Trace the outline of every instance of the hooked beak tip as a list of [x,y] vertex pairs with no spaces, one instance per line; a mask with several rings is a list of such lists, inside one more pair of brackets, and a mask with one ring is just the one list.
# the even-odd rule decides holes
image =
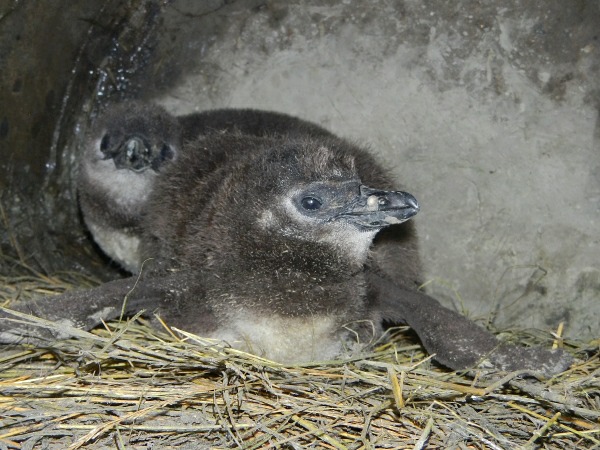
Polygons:
[[405,194],[406,198],[405,200],[408,205],[409,206],[415,210],[415,214],[420,210],[420,206],[418,202],[415,197],[410,194],[406,193]]

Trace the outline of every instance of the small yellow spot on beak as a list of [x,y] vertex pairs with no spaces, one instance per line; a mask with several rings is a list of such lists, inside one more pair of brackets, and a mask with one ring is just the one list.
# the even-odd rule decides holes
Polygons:
[[398,224],[404,222],[404,221],[392,216],[386,216],[384,220],[386,223],[391,224]]
[[367,200],[367,206],[369,210],[373,210],[373,211],[378,209],[378,197],[374,195],[371,195]]

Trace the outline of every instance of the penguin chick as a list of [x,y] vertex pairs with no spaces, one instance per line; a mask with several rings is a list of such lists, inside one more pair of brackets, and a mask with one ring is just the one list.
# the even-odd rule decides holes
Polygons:
[[176,119],[160,108],[135,103],[115,107],[101,117],[89,134],[79,166],[78,183],[79,203],[87,226],[96,242],[105,253],[130,272],[137,271],[139,256],[140,233],[147,202],[158,174],[163,164],[174,159],[179,152],[182,142],[180,125]]
[[[377,232],[391,223],[402,223],[417,213],[419,207],[413,196],[401,191],[371,188],[365,184],[383,182],[384,177],[372,160],[356,147],[338,139],[315,138],[262,137],[234,134],[204,136],[192,144],[196,150],[183,153],[165,172],[165,177],[158,182],[148,215],[142,257],[158,256],[163,259],[176,259],[184,267],[201,267],[204,275],[213,275],[204,285],[206,296],[204,304],[214,317],[213,330],[197,329],[192,315],[168,319],[198,333],[221,339],[241,348],[278,361],[293,362],[329,359],[347,348],[370,342],[382,333],[382,324],[371,321],[364,268],[369,258],[369,249]],[[206,174],[207,155],[199,149],[219,149],[219,167]],[[368,205],[373,197],[378,199],[377,208]]]
[[[421,273],[414,228],[409,220],[420,209],[413,195],[394,189],[384,171],[365,150],[336,137],[316,125],[280,114],[250,110],[223,110],[173,119],[156,107],[147,107],[145,119],[154,142],[166,142],[175,150],[171,158],[140,158],[144,162],[130,161],[127,144],[112,152],[102,152],[103,132],[97,133],[93,154],[85,154],[80,182],[81,198],[95,197],[99,208],[113,207],[110,213],[82,208],[87,222],[100,224],[100,235],[90,226],[97,242],[117,242],[119,235],[129,230],[119,218],[132,217],[135,225],[129,235],[139,242],[118,254],[107,244],[115,259],[126,262],[131,271],[141,271],[141,280],[131,278],[109,282],[97,288],[24,304],[19,308],[54,320],[64,318],[55,311],[68,311],[69,324],[86,328],[119,315],[126,294],[125,312],[155,311],[172,326],[225,341],[229,344],[285,363],[328,359],[342,352],[365,346],[382,336],[384,322],[411,325],[435,359],[454,370],[485,366],[503,370],[531,370],[549,375],[566,369],[572,361],[567,353],[536,348],[526,349],[500,344],[491,334],[417,290]],[[0,340],[7,342],[22,339],[26,334],[38,339],[57,336],[57,329],[42,331],[24,326],[11,327],[10,311],[5,310],[6,318],[0,322]],[[171,144],[178,139],[169,134],[164,140],[156,121],[148,119],[165,115],[174,129],[180,123],[188,140],[180,147]],[[139,180],[144,189],[114,190],[110,179]],[[122,136],[121,143],[138,134],[135,126],[123,133],[107,133]],[[89,168],[98,166],[107,177],[99,180]],[[129,110],[114,110],[127,117]]]

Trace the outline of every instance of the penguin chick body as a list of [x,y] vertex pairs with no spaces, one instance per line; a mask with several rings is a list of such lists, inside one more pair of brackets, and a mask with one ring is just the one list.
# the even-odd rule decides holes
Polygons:
[[147,108],[137,103],[130,103],[126,108],[116,108],[112,114],[106,114],[100,117],[87,140],[79,166],[78,183],[79,202],[85,222],[95,240],[105,253],[130,272],[136,272],[139,267],[141,234],[146,207],[160,168],[165,162],[173,159],[181,151],[182,133],[178,120],[159,108]]
[[[108,255],[132,272],[138,272],[144,259],[174,260],[183,271],[203,272],[203,313],[214,319],[198,323],[197,314],[173,314],[181,308],[162,308],[161,314],[174,326],[214,338],[279,361],[294,362],[330,358],[358,342],[366,344],[381,335],[382,325],[368,317],[369,309],[364,267],[376,232],[394,223],[400,224],[418,212],[418,203],[410,194],[391,190],[389,179],[366,152],[315,125],[281,114],[250,110],[218,110],[175,119],[159,107],[137,105],[115,108],[92,133],[80,170],[79,187],[83,216],[95,240]],[[415,278],[419,270],[415,242],[407,240],[409,276]]]
[[[365,150],[337,137],[317,125],[281,114],[252,110],[218,110],[176,118],[157,107],[136,105],[113,109],[92,136],[80,170],[79,187],[84,218],[96,240],[106,252],[131,272],[142,272],[139,286],[133,278],[111,282],[83,294],[69,293],[60,298],[73,324],[90,328],[101,319],[119,316],[123,296],[129,292],[127,308],[133,313],[142,308],[157,311],[170,325],[205,336],[221,339],[237,347],[282,362],[302,362],[326,359],[372,342],[382,335],[384,321],[412,326],[438,361],[456,370],[485,365],[505,370],[536,369],[548,374],[564,370],[572,361],[565,352],[502,346],[492,335],[417,290],[421,274],[415,231],[409,220],[420,208],[412,195],[394,189],[385,172]],[[53,318],[58,318],[43,301],[26,306],[29,311]],[[1,332],[0,340],[9,341],[25,331]],[[147,267],[141,263],[153,258],[157,268]]]
[[[364,266],[369,258],[369,250],[376,233],[391,222],[400,224],[417,213],[419,207],[411,194],[387,189],[387,182],[371,159],[354,146],[335,138],[260,137],[237,134],[217,134],[200,138],[193,143],[194,150],[185,153],[167,169],[156,186],[146,220],[142,254],[144,258],[154,256],[159,248],[159,258],[176,258],[183,267],[197,267],[214,278],[205,284],[207,305],[214,315],[216,323],[211,335],[278,361],[293,362],[330,358],[354,342],[367,343],[378,337],[383,327],[371,318]],[[219,148],[218,163],[207,166],[206,150]],[[207,330],[195,329],[193,321],[185,324],[186,329],[206,334]]]

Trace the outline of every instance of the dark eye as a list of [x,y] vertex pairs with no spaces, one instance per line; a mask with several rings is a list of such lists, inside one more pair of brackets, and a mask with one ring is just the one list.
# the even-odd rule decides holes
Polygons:
[[102,152],[106,152],[107,148],[108,150],[110,138],[108,134],[105,134],[102,139],[100,145],[100,149]]
[[301,203],[302,207],[307,210],[315,210],[320,209],[322,205],[321,201],[313,197],[306,197],[302,198]]
[[160,157],[162,161],[169,160],[173,159],[174,153],[170,146],[166,145],[168,144],[163,144],[161,148]]

